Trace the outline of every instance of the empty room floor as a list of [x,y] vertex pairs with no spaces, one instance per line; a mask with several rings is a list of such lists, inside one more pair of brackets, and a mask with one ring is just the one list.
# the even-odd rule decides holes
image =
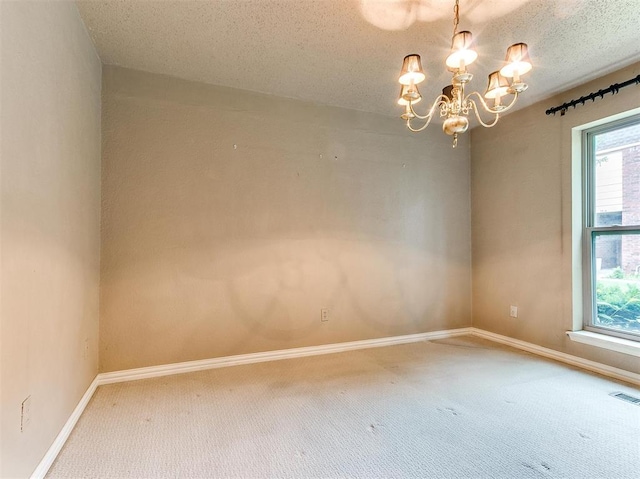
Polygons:
[[544,478],[640,478],[640,407],[609,395],[618,391],[640,396],[635,387],[477,338],[463,337],[225,368],[103,386],[99,387],[47,477],[53,478],[270,477],[333,477]]

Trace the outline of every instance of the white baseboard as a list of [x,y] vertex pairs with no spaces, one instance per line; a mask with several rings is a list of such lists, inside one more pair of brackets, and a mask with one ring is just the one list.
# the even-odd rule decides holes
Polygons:
[[148,367],[98,374],[87,390],[42,460],[31,476],[31,479],[42,479],[47,473],[72,431],[98,386],[102,385],[204,370],[239,365],[350,351],[354,350],[410,343],[422,341],[449,338],[468,334],[500,343],[617,379],[640,385],[640,375],[634,373],[539,346],[534,344],[475,328],[465,328],[349,342],[246,354]]
[[350,351],[355,350],[416,342],[421,341],[446,338],[471,334],[473,328],[456,329],[374,339],[288,349],[238,355],[140,368],[99,374],[97,378],[99,385],[150,378],[205,370],[224,367],[295,358]]
[[97,376],[92,382],[66,422],[62,429],[45,455],[31,476],[31,479],[41,479],[45,477],[48,471],[66,442],[71,433],[98,386]]
[[624,381],[640,386],[640,374],[635,373],[578,357],[509,337],[490,332],[476,328],[472,328],[471,335],[507,345],[545,357],[552,359],[600,374],[605,376]]
[[289,349],[246,354],[148,367],[98,374],[87,390],[38,466],[31,476],[31,479],[40,479],[44,478],[72,431],[78,420],[98,386],[102,385],[211,369],[239,365],[349,351],[354,350],[416,342],[421,341],[447,338],[471,334],[472,328],[455,329],[382,338]]

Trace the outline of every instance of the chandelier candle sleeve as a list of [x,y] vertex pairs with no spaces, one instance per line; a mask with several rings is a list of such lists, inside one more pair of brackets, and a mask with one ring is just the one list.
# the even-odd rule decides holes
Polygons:
[[[517,101],[518,95],[526,90],[528,86],[520,77],[532,69],[527,43],[517,43],[508,47],[504,66],[489,75],[487,88],[483,96],[477,91],[466,93],[466,85],[474,78],[467,69],[479,56],[473,48],[473,37],[470,31],[457,31],[459,20],[459,0],[455,0],[453,25],[454,25],[451,43],[451,51],[445,62],[447,69],[452,72],[451,84],[442,90],[442,94],[437,96],[426,114],[421,115],[416,112],[413,106],[423,98],[418,90],[417,85],[425,80],[426,76],[422,67],[420,55],[416,54],[407,55],[404,59],[398,81],[402,85],[397,104],[405,108],[401,118],[405,121],[409,130],[416,132],[426,129],[437,112],[444,119],[443,130],[446,134],[453,136],[453,146],[456,147],[458,134],[467,131],[469,124],[469,116],[472,111],[480,124],[485,127],[491,127],[498,123],[500,115],[513,107]],[[420,120],[424,122],[421,126],[414,128],[411,120]],[[501,103],[506,95],[513,95],[505,104]],[[482,118],[481,114],[492,116],[487,122]],[[493,100],[493,106],[488,105],[485,99]]]
[[412,112],[408,102],[407,102],[405,106],[405,111],[401,116],[402,119],[405,120],[409,120],[415,118],[415,116]]

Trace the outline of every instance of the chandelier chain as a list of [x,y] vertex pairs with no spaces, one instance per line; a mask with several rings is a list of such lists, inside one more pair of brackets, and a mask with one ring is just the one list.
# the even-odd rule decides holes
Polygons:
[[453,10],[454,12],[453,31],[453,35],[454,37],[457,32],[457,28],[459,23],[459,0],[456,0]]

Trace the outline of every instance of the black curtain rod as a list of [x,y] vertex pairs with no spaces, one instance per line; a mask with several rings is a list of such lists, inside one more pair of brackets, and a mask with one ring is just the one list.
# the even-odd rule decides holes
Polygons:
[[570,106],[574,108],[579,104],[584,105],[587,100],[595,101],[597,97],[603,98],[605,94],[611,93],[612,94],[616,94],[623,88],[635,84],[640,84],[640,75],[621,83],[612,84],[608,88],[599,90],[597,92],[593,92],[588,95],[579,98],[562,104],[562,105],[546,110],[546,115],[555,114],[560,111],[562,117]]

